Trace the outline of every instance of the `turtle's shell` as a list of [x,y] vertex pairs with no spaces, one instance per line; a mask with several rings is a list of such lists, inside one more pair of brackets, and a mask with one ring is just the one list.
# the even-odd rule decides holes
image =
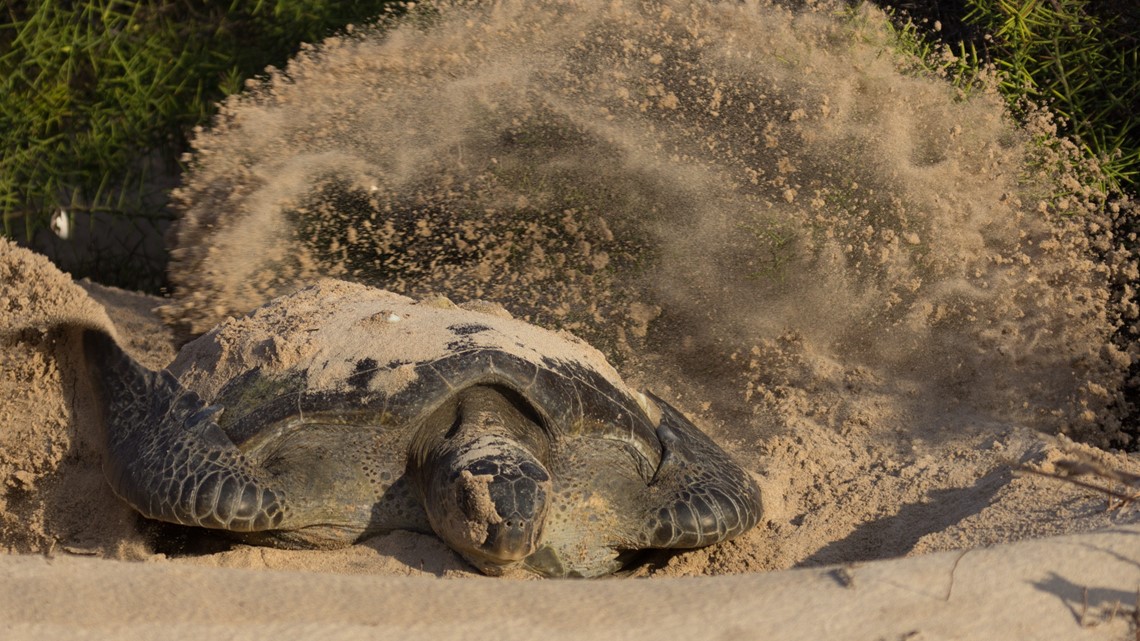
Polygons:
[[653,401],[627,387],[599,352],[568,333],[555,333],[511,318],[501,307],[484,304],[457,306],[443,298],[417,302],[397,294],[343,281],[323,280],[314,285],[265,306],[246,317],[228,320],[183,348],[168,370],[208,403],[225,407],[218,424],[242,450],[261,440],[276,438],[284,425],[313,424],[354,426],[395,434],[392,450],[401,452],[416,423],[459,391],[475,384],[495,384],[515,390],[529,403],[553,441],[587,436],[625,442],[643,459],[637,466],[649,474],[658,467],[662,451],[654,429],[661,413]]

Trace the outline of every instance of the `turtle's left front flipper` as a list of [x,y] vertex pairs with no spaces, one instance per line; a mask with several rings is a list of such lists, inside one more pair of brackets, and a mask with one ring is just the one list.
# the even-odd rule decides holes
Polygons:
[[663,452],[661,462],[649,486],[651,504],[645,531],[647,548],[695,548],[734,538],[755,526],[761,514],[760,491],[751,477],[724,451],[677,410],[651,393],[649,395],[663,412],[657,431]]
[[84,355],[103,409],[106,432],[103,471],[115,492],[146,517],[184,525],[248,532],[276,529],[286,517],[285,494],[266,483],[265,473],[251,464],[212,418],[221,408],[208,406],[195,392],[187,389],[167,371],[156,372],[143,367],[122,350],[112,337],[101,330],[87,329],[83,332]]

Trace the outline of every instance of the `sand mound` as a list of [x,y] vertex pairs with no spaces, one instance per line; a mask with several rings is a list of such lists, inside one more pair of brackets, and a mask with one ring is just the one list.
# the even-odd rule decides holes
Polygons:
[[[85,414],[93,409],[83,403],[83,381],[76,374],[77,356],[70,348],[74,338],[60,328],[65,324],[112,327],[105,309],[57,269],[48,260],[0,239],[0,427],[0,547],[11,552],[47,552],[59,546],[76,551],[132,557],[128,550],[135,539],[133,517],[107,491]],[[144,334],[130,343],[150,340]]]

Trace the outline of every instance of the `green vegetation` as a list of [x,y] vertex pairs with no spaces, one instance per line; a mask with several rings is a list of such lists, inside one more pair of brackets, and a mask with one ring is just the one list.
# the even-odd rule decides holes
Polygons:
[[[912,3],[904,0],[884,0],[884,4],[905,8],[913,20],[898,25],[897,34],[904,48],[918,56],[926,70],[942,73],[960,87],[967,88],[985,64],[991,64],[998,70],[1000,87],[1015,114],[1026,115],[1028,105],[1044,105],[1062,119],[1060,132],[1073,136],[1088,159],[1097,162],[1104,177],[1104,191],[1138,193],[1140,171],[1140,79],[1140,4],[1127,0],[966,0],[960,15],[935,13],[942,8],[937,1]],[[949,56],[930,44],[933,38],[941,38],[955,55]],[[942,31],[942,22],[953,23],[949,34]]]
[[966,19],[992,34],[994,44],[990,51],[995,64],[1004,72],[1003,88],[1009,97],[1045,104],[1065,120],[1067,130],[1076,136],[1086,152],[1098,160],[1112,191],[1127,189],[1134,192],[1140,167],[1140,122],[1135,119],[1140,107],[1140,40],[1128,24],[1137,20],[1137,8],[1130,6],[1131,15],[1116,16],[1093,13],[1093,3],[1088,0],[969,0],[970,11]]
[[315,42],[352,22],[365,21],[381,13],[392,0],[235,0],[231,1],[187,0],[6,0],[0,22],[0,199],[1,232],[11,237],[19,228],[28,239],[57,210],[100,212],[129,217],[166,217],[164,193],[152,186],[163,176],[177,176],[179,155],[187,148],[186,136],[193,126],[207,122],[218,99],[241,89],[245,80],[272,64],[283,65],[302,42]]
[[958,41],[952,45],[939,43],[936,34],[922,28],[906,16],[900,17],[887,6],[888,13],[894,18],[893,32],[899,51],[908,55],[907,70],[942,77],[955,86],[964,96],[980,86],[981,78],[985,70],[983,58],[972,43]]

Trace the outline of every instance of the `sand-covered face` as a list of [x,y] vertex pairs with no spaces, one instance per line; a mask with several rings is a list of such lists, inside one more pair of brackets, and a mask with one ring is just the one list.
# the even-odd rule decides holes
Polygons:
[[[1031,138],[1010,123],[1000,99],[981,90],[966,96],[944,81],[905,74],[881,12],[825,5],[796,12],[770,2],[539,0],[535,2],[438,2],[390,28],[335,38],[305,52],[261,86],[227,103],[217,127],[197,137],[193,168],[178,197],[186,213],[178,230],[171,277],[178,290],[167,317],[197,332],[323,274],[358,280],[399,292],[497,300],[528,321],[571,330],[645,377],[648,387],[686,389],[727,423],[762,421],[784,413],[781,404],[818,404],[830,425],[870,425],[890,433],[920,422],[950,430],[990,421],[1079,434],[1099,442],[1122,442],[1123,390],[1135,347],[1114,344],[1113,335],[1135,321],[1131,289],[1117,286],[1137,271],[1107,212],[1087,187],[1038,163]],[[773,418],[765,430],[790,427]]]

